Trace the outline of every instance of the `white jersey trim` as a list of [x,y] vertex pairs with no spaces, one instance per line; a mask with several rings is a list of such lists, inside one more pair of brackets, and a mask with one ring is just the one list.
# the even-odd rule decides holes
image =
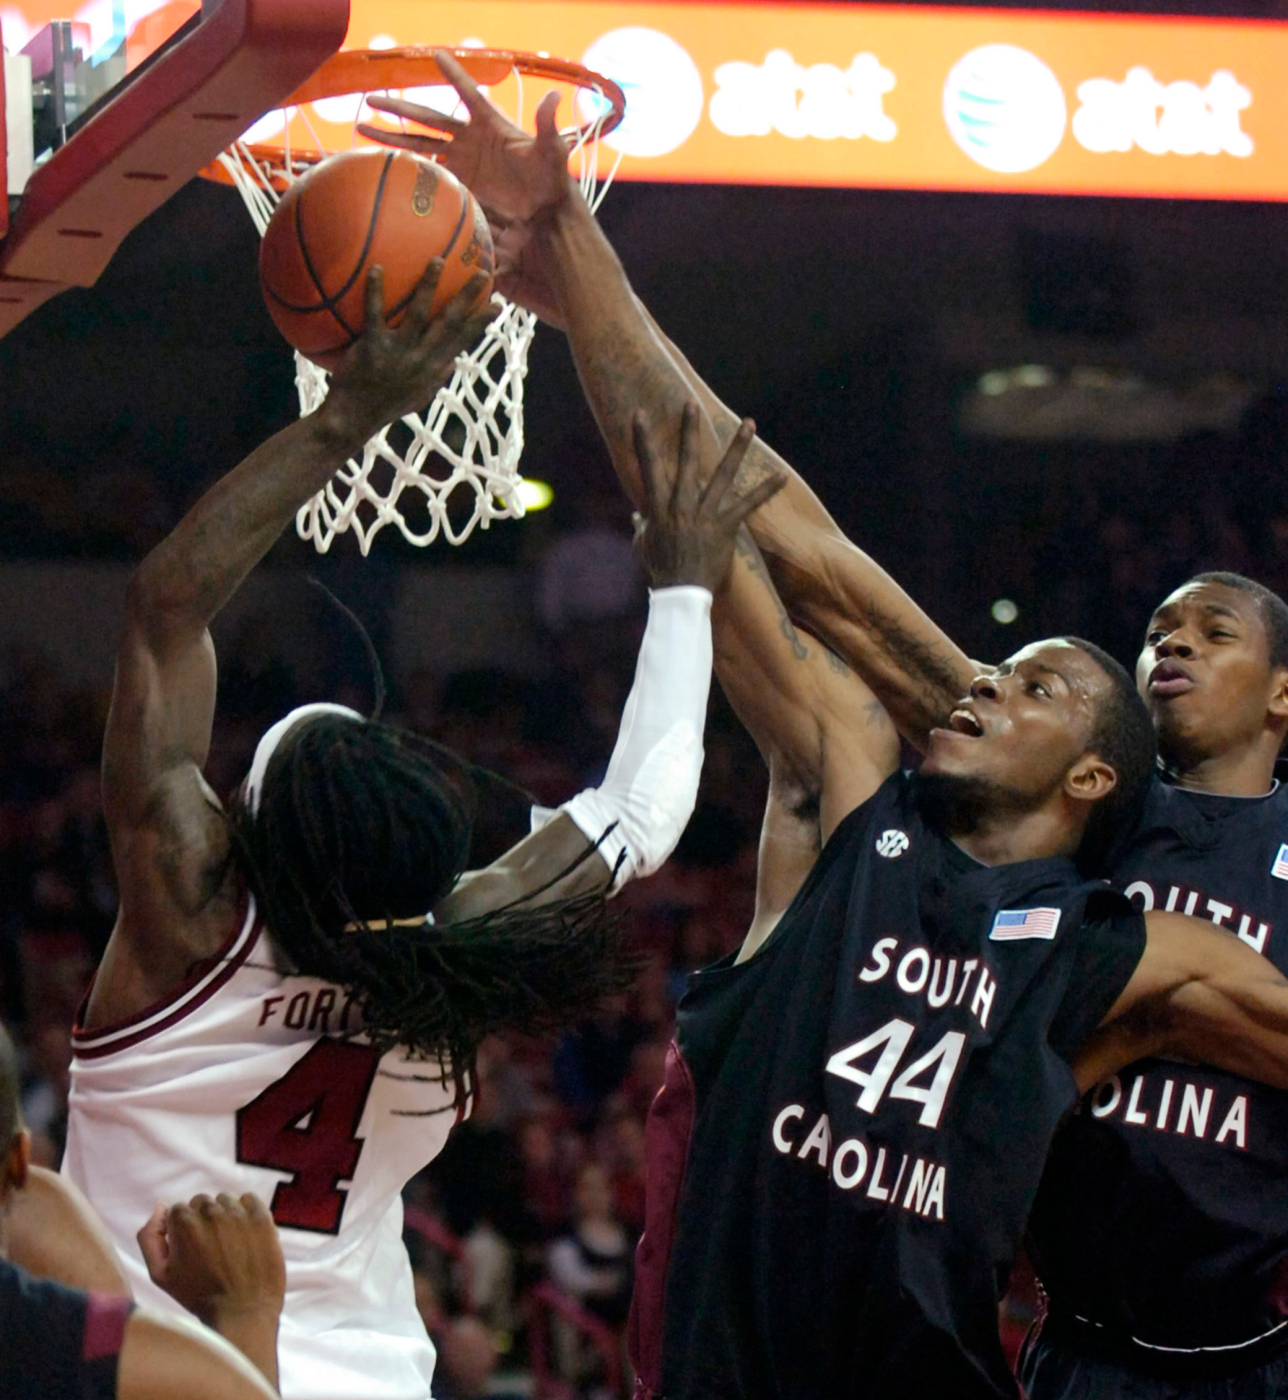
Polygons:
[[83,1004],[72,1034],[73,1055],[82,1058],[96,1058],[131,1047],[174,1024],[210,999],[244,963],[259,939],[261,928],[253,896],[247,892],[244,901],[245,912],[235,934],[214,956],[196,980],[184,986],[171,996],[122,1021],[90,1031],[82,1030]]

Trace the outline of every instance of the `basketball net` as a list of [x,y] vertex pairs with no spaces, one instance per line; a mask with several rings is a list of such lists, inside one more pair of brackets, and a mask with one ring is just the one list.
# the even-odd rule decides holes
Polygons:
[[[413,546],[424,547],[442,536],[453,546],[465,542],[477,527],[486,530],[493,520],[522,518],[519,465],[524,446],[524,380],[537,317],[497,294],[491,300],[503,309],[473,351],[458,357],[452,378],[422,413],[411,413],[377,433],[296,516],[297,533],[325,554],[339,535],[352,530],[365,557],[380,530],[392,523]],[[218,158],[226,176],[239,190],[262,238],[284,191],[322,159],[328,145],[319,139],[305,102],[282,112],[282,149],[240,141]],[[598,178],[600,136],[614,123],[614,106],[605,98],[592,122],[563,131],[572,144],[579,186],[592,211],[598,210],[616,172],[616,163],[601,185]],[[315,412],[327,397],[330,375],[295,351],[296,381],[302,418]],[[292,119],[302,119],[313,140],[312,151],[291,150]],[[352,145],[359,144],[357,124],[376,115],[365,108],[365,94],[356,94]],[[520,79],[517,124],[522,126],[523,83]],[[587,84],[584,91],[605,97],[596,85]],[[389,96],[403,96],[406,90],[385,89]]]

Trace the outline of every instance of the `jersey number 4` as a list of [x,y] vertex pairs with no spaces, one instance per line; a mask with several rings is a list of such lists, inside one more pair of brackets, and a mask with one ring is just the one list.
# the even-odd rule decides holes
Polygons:
[[237,1160],[242,1163],[291,1174],[291,1179],[278,1184],[269,1207],[277,1225],[337,1235],[348,1193],[338,1183],[352,1180],[364,1142],[356,1135],[380,1059],[376,1049],[326,1037],[315,1043],[289,1071],[236,1113]]
[[[875,1112],[887,1090],[889,1098],[913,1101],[922,1105],[918,1118],[919,1123],[935,1129],[938,1125],[948,1091],[960,1061],[966,1038],[961,1032],[949,1031],[928,1051],[915,1060],[894,1077],[912,1038],[914,1026],[897,1017],[864,1038],[838,1050],[827,1060],[826,1071],[862,1087],[855,1104],[859,1109],[870,1114]],[[870,1068],[859,1068],[859,1062],[876,1054]]]

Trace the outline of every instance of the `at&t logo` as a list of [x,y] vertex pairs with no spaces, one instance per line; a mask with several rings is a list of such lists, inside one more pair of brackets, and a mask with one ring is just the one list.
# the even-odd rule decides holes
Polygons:
[[1029,51],[1010,44],[989,44],[971,51],[955,64],[946,80],[942,100],[944,120],[954,141],[976,164],[1001,173],[1018,173],[1039,167],[1055,152],[1063,138],[1068,118],[1063,88],[1049,67]]
[[1216,70],[1204,88],[1188,79],[1162,83],[1145,66],[1133,66],[1121,82],[1095,77],[1077,84],[1078,107],[1070,124],[1062,85],[1047,64],[1027,50],[1009,44],[992,44],[973,49],[950,70],[942,95],[943,116],[954,142],[976,164],[1000,173],[1020,173],[1038,168],[1058,150],[1068,125],[1077,144],[1093,154],[1138,150],[1152,156],[1230,155],[1244,160],[1254,153],[1254,141],[1240,126],[1241,113],[1251,106],[1254,94],[1228,70]]

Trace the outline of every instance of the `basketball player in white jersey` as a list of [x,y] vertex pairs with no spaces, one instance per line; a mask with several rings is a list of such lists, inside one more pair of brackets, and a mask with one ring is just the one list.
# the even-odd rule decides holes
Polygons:
[[654,586],[636,677],[605,783],[533,822],[541,828],[487,870],[461,874],[472,823],[469,766],[438,746],[335,705],[305,706],[263,736],[247,779],[227,811],[202,779],[216,692],[209,623],[298,510],[375,430],[435,393],[489,318],[467,313],[480,288],[473,282],[431,323],[432,266],[399,330],[385,327],[380,273],[368,285],[367,330],[335,375],[324,407],[270,440],[206,495],[133,576],[104,751],[104,800],[122,899],[117,924],[76,1028],[66,1170],[111,1230],[138,1299],[164,1307],[168,1298],[148,1279],[134,1235],[157,1201],[253,1192],[269,1202],[286,1254],[287,1292],[278,1349],[285,1400],[425,1400],[435,1357],[416,1310],[402,1234],[401,1187],[434,1156],[468,1107],[471,1060],[483,1036],[500,1029],[541,1030],[582,1014],[631,972],[604,907],[611,888],[662,863],[686,824],[696,793],[711,663],[710,594],[727,572],[738,525],[782,483],[773,480],[743,498],[730,490],[742,446],[700,493],[695,460],[681,462],[675,491],[650,506],[640,546]]

